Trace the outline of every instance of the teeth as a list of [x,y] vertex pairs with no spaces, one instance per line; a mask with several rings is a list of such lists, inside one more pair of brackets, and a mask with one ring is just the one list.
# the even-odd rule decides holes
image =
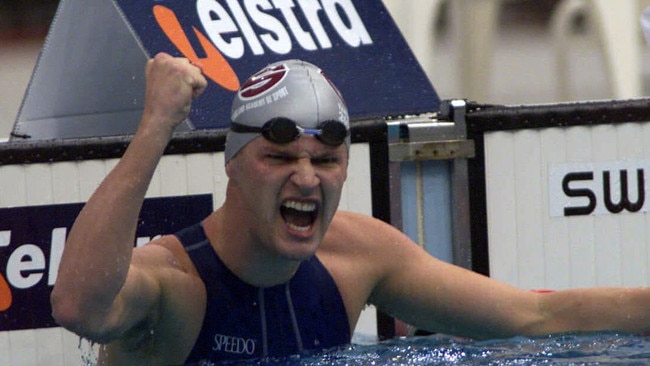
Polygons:
[[299,226],[289,223],[286,224],[293,230],[301,232],[306,232],[308,229],[309,231],[310,226],[306,226],[306,227]]
[[311,202],[288,201],[283,203],[283,206],[289,208],[300,211],[309,212],[314,211],[316,207],[316,204]]

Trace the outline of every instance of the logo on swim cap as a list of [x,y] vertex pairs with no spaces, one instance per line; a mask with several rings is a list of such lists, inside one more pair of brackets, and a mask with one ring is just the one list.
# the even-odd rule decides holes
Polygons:
[[[310,63],[298,60],[287,60],[274,63],[267,66],[252,76],[242,84],[233,101],[231,112],[231,121],[238,125],[261,128],[265,123],[275,118],[284,118],[294,121],[300,128],[316,129],[325,121],[339,121],[349,128],[349,119],[347,107],[339,91],[325,75],[321,69]],[[233,131],[229,130],[226,145],[226,162],[249,142],[261,134],[252,132]]]
[[281,82],[287,73],[287,70],[284,64],[273,67],[268,67],[255,74],[242,85],[240,89],[239,94],[242,99],[248,99],[257,97],[262,94],[271,89],[276,85]]

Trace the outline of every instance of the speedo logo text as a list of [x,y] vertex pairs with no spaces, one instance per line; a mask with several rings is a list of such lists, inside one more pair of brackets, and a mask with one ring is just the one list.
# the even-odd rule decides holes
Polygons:
[[229,336],[220,334],[215,334],[214,339],[213,351],[230,353],[237,354],[242,354],[253,355],[255,351],[256,345],[255,340],[238,337]]

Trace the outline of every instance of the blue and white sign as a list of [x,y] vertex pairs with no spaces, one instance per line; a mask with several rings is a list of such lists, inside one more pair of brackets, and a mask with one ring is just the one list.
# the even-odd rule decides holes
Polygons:
[[393,115],[429,112],[438,110],[439,98],[381,0],[61,0],[54,20],[24,99],[12,132],[12,139],[74,138],[131,134],[135,131],[143,108],[145,63],[148,58],[163,52],[200,62],[210,83],[206,91],[194,104],[189,123],[179,127],[205,129],[228,127],[234,90],[248,77],[270,63],[285,59],[301,59],[319,66],[340,90],[348,104],[351,119],[355,120]]
[[207,93],[195,103],[196,109],[190,120],[197,128],[228,127],[232,92],[249,76],[268,64],[282,59],[295,58],[311,62],[322,68],[342,93],[347,102],[352,119],[431,111],[438,107],[438,97],[381,1],[325,0],[282,1],[278,0],[195,0],[191,1],[165,0],[134,1],[117,0],[146,50],[152,56],[161,51],[194,59],[203,59],[204,72],[211,82]]
[[[54,327],[56,324],[51,316],[50,294],[56,280],[59,265],[68,231],[82,208],[83,203],[7,208],[0,208],[0,331]],[[145,199],[138,222],[136,244],[141,245],[158,235],[172,233],[200,221],[212,212],[212,195],[201,195]]]

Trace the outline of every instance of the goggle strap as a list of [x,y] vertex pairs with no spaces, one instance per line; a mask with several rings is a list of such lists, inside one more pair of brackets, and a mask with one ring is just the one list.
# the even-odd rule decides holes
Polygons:
[[263,129],[262,127],[250,126],[233,122],[231,122],[230,127],[230,128],[233,132],[242,133],[260,133],[264,130]]

